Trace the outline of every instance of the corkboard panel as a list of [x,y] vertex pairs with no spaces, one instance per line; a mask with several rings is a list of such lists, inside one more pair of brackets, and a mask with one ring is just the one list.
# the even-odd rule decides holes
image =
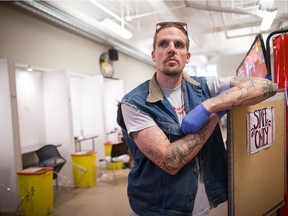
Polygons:
[[[229,171],[229,191],[228,210],[229,216],[256,216],[269,215],[284,204],[286,185],[285,173],[286,167],[286,139],[285,135],[286,127],[286,104],[284,91],[279,91],[276,95],[256,105],[233,108],[228,115],[228,139],[227,143]],[[247,154],[248,133],[247,130],[248,125],[247,114],[256,110],[268,108],[266,107],[273,107],[274,111],[274,118],[273,120],[275,132],[273,133],[274,137],[274,141],[271,146],[253,154]]]

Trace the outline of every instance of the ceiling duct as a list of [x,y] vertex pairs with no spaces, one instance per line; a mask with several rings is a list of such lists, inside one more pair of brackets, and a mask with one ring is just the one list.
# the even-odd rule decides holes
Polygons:
[[129,44],[126,44],[110,37],[106,34],[94,27],[82,22],[78,19],[74,18],[71,16],[43,1],[14,1],[13,4],[43,18],[52,22],[62,27],[70,30],[88,38],[99,43],[112,47],[128,55],[138,59],[151,65],[154,65],[150,57],[138,51]]

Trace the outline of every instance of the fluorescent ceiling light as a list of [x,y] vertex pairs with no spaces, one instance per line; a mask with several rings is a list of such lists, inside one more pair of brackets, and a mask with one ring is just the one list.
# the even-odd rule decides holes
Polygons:
[[32,72],[33,70],[34,69],[30,66],[32,65],[28,65],[27,70],[28,72]]
[[113,32],[126,39],[128,39],[132,38],[133,34],[129,31],[123,27],[119,25],[110,19],[107,18],[102,21],[100,21],[100,24],[104,27]]
[[258,10],[257,13],[258,16],[262,18],[262,20],[260,28],[263,31],[268,30],[271,26],[273,22],[276,17],[277,13],[277,10],[272,11]]

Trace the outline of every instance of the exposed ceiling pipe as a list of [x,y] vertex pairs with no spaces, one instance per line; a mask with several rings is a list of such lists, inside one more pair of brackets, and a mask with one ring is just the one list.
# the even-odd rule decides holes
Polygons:
[[[242,23],[241,25],[227,26],[224,20],[223,13],[234,13],[238,14],[249,15],[257,17],[259,17],[256,11],[255,12],[251,12],[236,8],[219,7],[215,6],[203,5],[201,4],[188,1],[184,1],[186,7],[191,8],[202,10],[213,11],[222,13],[221,15],[224,26],[225,27],[217,28],[219,33],[219,31],[224,31],[226,39],[229,39],[242,37],[247,36],[252,36],[256,34],[254,33],[243,34],[236,36],[229,36],[227,32],[229,30],[233,29],[249,27],[256,26],[260,26],[261,22],[262,21],[256,22],[251,22],[250,24],[246,24],[245,27]],[[270,5],[269,3],[269,10],[272,6],[271,3]],[[268,9],[267,6],[265,6],[265,9]],[[219,0],[220,4],[221,6],[221,1]],[[267,31],[263,31],[264,34]],[[273,0],[271,1],[275,2]],[[268,0],[263,0],[266,1]]]
[[[91,3],[95,6],[99,8],[114,18],[121,22],[122,25],[122,23],[124,24],[132,28],[133,28],[133,26],[129,24],[129,23],[125,21],[124,17],[121,17],[116,14],[110,10],[99,3],[98,1],[94,0],[90,0]],[[122,11],[122,8],[121,9]]]
[[[227,30],[227,26],[224,18],[224,14],[222,12],[221,15],[221,19],[223,23],[226,40],[228,37]],[[219,0],[220,5],[221,7],[221,1]]]
[[259,4],[261,5],[261,9],[265,10],[269,10],[274,9],[275,0],[259,0]]
[[[228,28],[223,17],[223,13],[233,13],[238,14],[249,15],[257,17],[259,17],[255,11],[255,13],[251,12],[236,8],[218,7],[217,6],[203,5],[201,4],[188,1],[184,1],[186,7],[191,8],[202,10],[213,11],[222,13],[221,14],[222,20],[224,25],[225,26],[220,29],[225,32],[225,35],[226,39],[230,39],[240,37],[246,36],[255,35],[255,33],[251,34],[242,35],[238,36],[228,36],[228,32],[227,34]],[[259,24],[257,21],[257,25],[260,25],[260,21]],[[238,26],[238,28],[241,27],[243,28],[243,26]],[[220,4],[221,6],[221,2],[220,0]],[[219,29],[217,30],[219,30],[218,32],[221,30]],[[255,24],[255,23],[256,22],[252,23]]]
[[97,29],[88,25],[57,9],[43,1],[14,1],[13,3],[18,7],[22,8],[49,21],[79,34],[99,43],[109,46],[113,47],[118,50],[130,56],[148,64],[154,65],[150,57],[150,56],[144,54],[140,52],[135,48],[130,45],[132,44],[125,44],[122,42],[112,38],[108,35]]
[[181,6],[177,6],[172,8],[168,8],[168,7],[164,9],[160,10],[153,11],[145,13],[133,15],[129,15],[124,18],[128,21],[129,21],[140,18],[152,15],[166,11],[171,11],[177,9],[179,9],[185,7],[185,5],[179,5]]
[[244,14],[253,16],[257,16],[258,17],[256,13],[254,13],[247,11],[236,8],[219,7],[215,6],[205,5],[193,2],[188,1],[184,1],[186,7],[191,8],[202,10],[214,11],[216,12],[229,13]]
[[[219,34],[214,34],[218,32],[213,32],[213,37],[216,43],[218,43],[219,47],[222,47],[221,41],[219,37]],[[214,20],[212,16],[212,14],[210,10],[209,13],[209,19],[211,23],[215,28],[216,26]]]

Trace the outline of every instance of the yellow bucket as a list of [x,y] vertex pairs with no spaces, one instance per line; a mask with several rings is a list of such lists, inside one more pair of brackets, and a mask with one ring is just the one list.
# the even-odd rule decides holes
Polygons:
[[18,172],[17,171],[18,177],[18,189],[21,197],[23,197],[23,201],[21,207],[23,216],[46,216],[50,214],[54,210],[53,201],[53,168],[49,167],[31,167]]
[[73,164],[71,165],[73,166],[74,180],[75,187],[91,187],[96,185],[96,152],[94,151],[89,151],[87,152],[76,152],[72,154],[71,155]]

